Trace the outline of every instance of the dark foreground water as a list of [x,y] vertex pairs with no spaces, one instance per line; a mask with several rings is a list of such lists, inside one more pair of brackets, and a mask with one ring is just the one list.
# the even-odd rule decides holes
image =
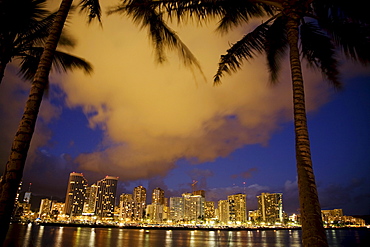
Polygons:
[[[270,230],[250,231],[246,230],[240,231],[219,231],[183,230],[148,230],[105,228],[71,227],[64,227],[14,224],[10,227],[5,246],[18,247],[16,246],[59,247],[94,246],[135,247],[179,247],[183,246],[190,247],[227,247],[248,246],[255,247],[260,246],[267,247],[274,246],[279,247],[292,246],[296,247],[301,246],[301,230]],[[370,246],[370,229],[338,229],[336,230],[327,230],[328,241],[330,246],[347,246],[351,247],[360,246]]]

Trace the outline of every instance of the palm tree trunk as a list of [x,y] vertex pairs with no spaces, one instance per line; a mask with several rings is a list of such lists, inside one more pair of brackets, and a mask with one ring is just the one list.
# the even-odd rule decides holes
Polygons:
[[6,65],[2,62],[0,62],[0,86],[3,79],[5,71]]
[[13,142],[10,155],[2,178],[0,182],[0,247],[4,242],[8,230],[15,201],[17,190],[22,178],[24,168],[29,147],[34,131],[39,110],[44,92],[48,82],[48,78],[53,58],[64,24],[69,12],[73,0],[63,0],[49,35],[35,76],[33,81],[28,100],[27,100],[23,116]]
[[295,130],[296,154],[300,208],[301,215],[302,235],[302,240],[303,246],[328,246],[326,236],[321,217],[321,212],[312,164],[308,131],[305,104],[304,87],[298,44],[298,15],[292,13],[288,13],[287,34],[290,48],[290,61],[293,90],[294,118]]

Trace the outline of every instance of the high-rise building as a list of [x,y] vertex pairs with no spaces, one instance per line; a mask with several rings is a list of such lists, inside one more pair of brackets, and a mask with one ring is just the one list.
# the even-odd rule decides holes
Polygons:
[[146,203],[146,189],[142,186],[138,186],[134,188],[133,193],[134,201],[144,203]]
[[235,224],[235,223],[239,224],[245,222],[246,222],[247,217],[246,216],[246,195],[241,193],[236,194],[228,196],[229,212],[229,221]]
[[25,192],[23,200],[24,203],[30,203],[32,193],[29,191],[27,192]]
[[66,196],[65,207],[65,214],[70,215],[76,216],[77,215],[81,215],[83,211],[83,207],[85,199],[86,190],[87,184],[87,180],[84,178],[82,173],[78,173],[72,172],[74,173],[70,173],[67,190]]
[[134,202],[132,194],[130,194],[122,193],[120,196],[120,204],[119,202],[120,210],[120,220],[126,222],[131,222],[134,220],[135,202]]
[[134,208],[134,220],[136,221],[140,221],[143,219],[144,219],[146,212],[145,213],[146,207],[146,189],[142,186],[138,186],[134,188],[133,193],[133,198],[135,203]]
[[83,212],[86,215],[90,215],[95,213],[97,198],[98,186],[95,184],[92,185],[87,187],[86,189],[86,193],[84,205]]
[[216,218],[215,217],[215,209],[214,202],[212,201],[205,201],[204,206],[204,217],[208,219]]
[[29,187],[27,193],[26,191],[23,198],[23,202],[28,204],[29,202],[30,204],[31,196],[32,193],[31,192],[31,187],[32,183],[29,183]]
[[229,220],[229,204],[228,200],[222,200],[218,201],[218,218],[221,224],[228,224]]
[[163,219],[164,209],[165,206],[162,204],[155,203],[153,204],[147,205],[146,211],[147,219],[151,221],[153,223],[158,223],[162,222]]
[[45,220],[43,219],[48,219],[50,217],[50,213],[52,204],[53,201],[49,199],[41,199],[41,202],[39,210],[38,217],[39,218]]
[[196,221],[204,218],[204,205],[205,199],[203,196],[199,195],[194,195],[191,193],[183,193],[182,195],[184,199],[184,220],[187,221]]
[[170,197],[170,213],[169,218],[174,222],[178,222],[183,220],[184,218],[184,198],[182,197]]
[[98,216],[103,217],[112,217],[113,215],[115,205],[118,177],[108,176],[105,177],[105,178],[97,182],[97,199],[95,211]]
[[156,187],[158,188],[153,189],[152,196],[152,204],[157,204],[164,205],[165,202],[164,191],[163,189]]
[[259,210],[261,218],[261,221],[266,223],[269,224],[274,224],[277,222],[283,223],[283,216],[282,197],[282,193],[261,193],[261,195],[257,196],[258,200]]
[[50,215],[52,219],[57,220],[59,215],[63,214],[65,211],[65,203],[61,202],[53,201],[51,206]]

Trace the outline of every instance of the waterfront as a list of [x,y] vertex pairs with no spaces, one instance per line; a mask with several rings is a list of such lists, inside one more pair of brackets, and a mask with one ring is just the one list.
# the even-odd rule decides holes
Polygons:
[[[140,247],[201,247],[228,246],[232,247],[247,246],[255,247],[264,246],[268,247],[271,246],[281,247],[288,246],[297,247],[301,246],[301,230],[254,230],[226,231],[178,230],[154,230],[132,229],[108,228],[70,227],[32,225],[12,224],[4,246],[36,247],[91,246]],[[353,228],[351,229],[328,229],[327,233],[329,245],[334,247],[357,246],[370,246],[370,229],[362,228]]]

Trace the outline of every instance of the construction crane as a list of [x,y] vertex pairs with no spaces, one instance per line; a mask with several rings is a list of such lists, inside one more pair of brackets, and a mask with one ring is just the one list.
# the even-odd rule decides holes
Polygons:
[[194,179],[192,185],[191,183],[192,188],[192,192],[196,191],[194,189],[195,185],[199,182],[195,180]]

